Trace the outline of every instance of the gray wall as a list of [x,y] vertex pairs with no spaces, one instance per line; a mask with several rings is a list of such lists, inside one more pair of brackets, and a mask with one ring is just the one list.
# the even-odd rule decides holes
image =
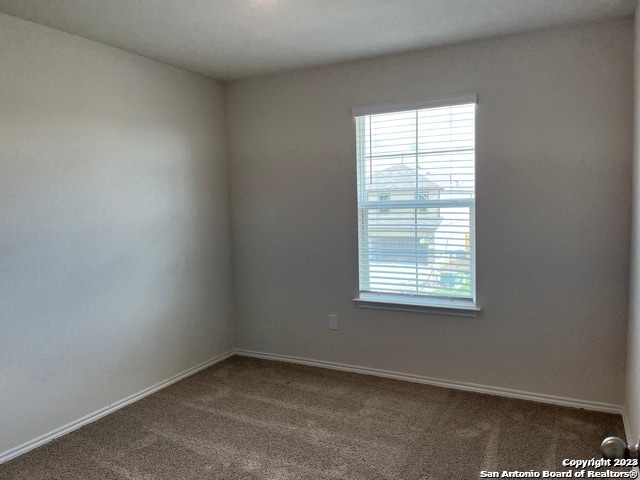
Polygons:
[[[236,347],[619,405],[623,400],[631,183],[633,26],[628,20],[519,36],[235,82],[225,87],[231,181],[237,339],[232,318],[228,180],[222,86],[217,82],[66,34],[0,14],[0,388],[0,453],[30,440]],[[358,310],[351,301],[357,292],[355,159],[354,126],[349,110],[355,105],[473,92],[479,93],[477,150],[478,296],[484,312],[476,319]],[[633,268],[626,407],[633,426],[640,426],[640,329],[638,269]],[[340,331],[327,330],[327,313],[339,313]]]
[[640,435],[640,12],[637,11],[635,18],[634,67],[635,65],[634,88],[635,95],[634,102],[635,119],[634,126],[633,184],[632,231],[629,318],[626,373],[625,420],[629,442],[634,443]]
[[89,41],[0,14],[0,453],[201,363],[233,347],[229,242],[228,184],[224,142],[223,91],[219,83]]
[[[632,22],[624,20],[532,34],[240,81],[225,85],[231,182],[235,293],[239,348],[309,358],[618,405],[623,401],[628,281],[632,139]],[[351,106],[472,92],[479,93],[477,120],[477,267],[478,299],[484,313],[477,319],[360,310],[350,301],[357,293],[357,256],[355,134]],[[336,333],[327,329],[327,313],[338,313],[340,329]]]

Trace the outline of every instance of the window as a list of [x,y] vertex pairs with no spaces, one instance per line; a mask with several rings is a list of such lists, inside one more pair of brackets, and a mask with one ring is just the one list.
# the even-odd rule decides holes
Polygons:
[[[439,199],[439,191],[429,191],[425,193],[418,193],[415,198],[420,201],[423,200],[428,200],[430,199],[435,200]],[[439,215],[439,208],[431,208],[427,209],[427,208],[422,207],[417,211],[422,212],[428,212],[434,215]]]
[[[416,200],[421,201],[428,200],[429,198],[429,194],[427,193],[417,193],[416,196]],[[419,212],[423,213],[428,211],[428,209],[423,207],[422,207],[418,209],[418,213]]]
[[[378,201],[381,202],[386,202],[390,200],[390,195],[388,194],[379,194],[378,197]],[[389,209],[383,208],[382,208],[378,210],[381,213],[389,213]]]
[[360,294],[355,300],[360,306],[474,315],[479,310],[475,304],[475,114],[476,95],[471,95],[408,103],[359,107],[353,109],[356,125],[357,142]]

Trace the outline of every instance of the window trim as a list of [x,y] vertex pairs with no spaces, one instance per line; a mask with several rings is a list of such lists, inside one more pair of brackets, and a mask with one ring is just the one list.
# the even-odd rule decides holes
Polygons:
[[[471,274],[476,280],[472,286],[472,298],[456,298],[371,292],[367,291],[368,285],[359,284],[359,295],[352,300],[361,308],[433,314],[463,317],[477,317],[482,310],[477,301],[476,253],[475,240],[472,251]],[[477,93],[466,94],[419,100],[370,105],[356,106],[352,108],[352,114],[356,123],[364,120],[365,116],[413,110],[470,104],[478,104]],[[470,221],[475,231],[475,209],[476,199],[474,195]],[[361,273],[363,267],[360,262],[360,234],[358,240],[359,249],[358,268]],[[432,203],[441,203],[441,199],[428,201],[430,207]],[[363,168],[358,161],[358,175],[364,173],[359,170]],[[361,186],[358,181],[358,197],[362,196],[360,190]],[[358,151],[357,159],[363,153]],[[359,274],[359,283],[363,276]]]
[[417,313],[422,313],[451,316],[466,317],[478,317],[482,308],[470,299],[463,299],[428,297],[428,301],[407,295],[368,293],[363,293],[351,300],[360,308]]
[[477,93],[468,93],[460,95],[441,97],[411,101],[398,102],[381,104],[356,106],[352,108],[352,113],[353,117],[359,117],[371,115],[398,112],[408,110],[414,110],[469,104],[477,104]]

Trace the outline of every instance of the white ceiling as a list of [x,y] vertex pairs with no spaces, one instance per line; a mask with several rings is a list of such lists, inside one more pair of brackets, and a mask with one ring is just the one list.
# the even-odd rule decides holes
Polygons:
[[638,0],[0,0],[0,12],[94,40],[217,79],[226,80],[368,57],[513,33],[631,15]]

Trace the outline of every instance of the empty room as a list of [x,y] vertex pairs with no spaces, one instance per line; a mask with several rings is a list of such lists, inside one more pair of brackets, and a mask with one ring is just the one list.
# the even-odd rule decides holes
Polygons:
[[640,429],[640,19],[637,0],[0,0],[0,480],[290,479],[423,480],[495,478],[637,478]]

